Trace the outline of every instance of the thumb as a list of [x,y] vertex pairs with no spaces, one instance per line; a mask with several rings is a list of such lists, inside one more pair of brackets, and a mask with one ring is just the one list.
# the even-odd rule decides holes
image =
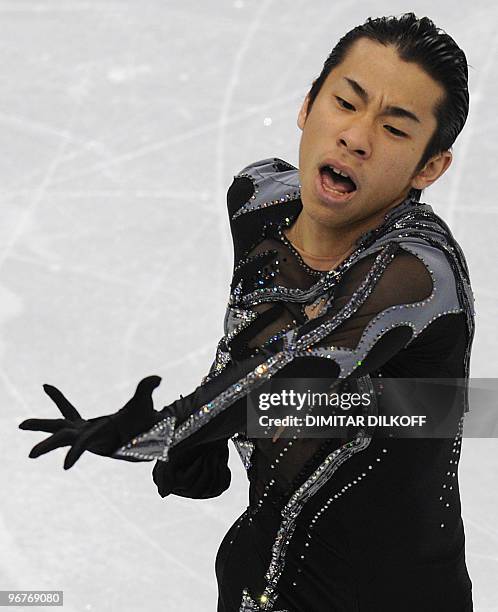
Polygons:
[[120,412],[128,413],[133,412],[137,412],[141,413],[145,410],[149,409],[153,409],[152,394],[153,390],[161,383],[161,377],[157,376],[148,376],[140,381],[137,386],[135,393],[131,399],[124,405]]
[[156,387],[158,387],[162,379],[159,376],[153,375],[145,378],[140,381],[137,386],[134,397],[137,398],[146,396],[150,396]]

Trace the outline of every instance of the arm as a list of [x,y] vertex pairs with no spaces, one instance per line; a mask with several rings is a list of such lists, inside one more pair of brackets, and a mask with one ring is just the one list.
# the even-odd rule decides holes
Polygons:
[[[59,408],[64,418],[56,419],[28,419],[19,425],[21,429],[47,432],[53,435],[34,446],[30,453],[30,457],[35,458],[62,446],[73,445],[64,463],[64,469],[70,468],[85,449],[100,455],[109,456],[113,450],[127,442],[131,432],[139,433],[157,423],[157,413],[153,410],[152,397],[153,390],[160,382],[161,378],[154,376],[145,379],[139,384],[134,396],[118,413],[87,420],[83,419],[76,409],[57,388],[50,385],[44,385],[44,390]],[[166,462],[159,462],[153,474],[162,495],[172,492],[181,495],[195,497],[210,497],[219,494],[230,485],[230,472],[227,466],[228,454],[228,438],[196,448],[194,452],[176,453],[166,467]],[[201,386],[215,378],[223,371],[230,361],[231,342],[239,330],[247,327],[247,322],[235,320],[228,308],[224,326],[224,335],[218,343],[215,358],[208,373],[201,382]],[[126,457],[130,461],[137,461],[132,457]],[[123,422],[127,423],[123,432]]]
[[[393,242],[375,254],[363,259],[350,269],[325,314],[296,328],[287,334],[273,352],[261,353],[231,365],[215,379],[165,408],[159,414],[158,428],[149,430],[118,450],[115,456],[167,460],[181,450],[216,441],[245,430],[246,395],[272,377],[320,377],[332,379],[364,376],[378,369],[402,350],[437,316],[447,311],[448,302],[457,300],[455,290],[446,296],[432,290],[432,280],[426,265],[417,257]],[[443,277],[448,272],[445,268],[441,273]]]
[[[220,374],[185,397],[177,400],[160,411],[137,409],[136,396],[118,413],[92,420],[80,430],[68,432],[64,424],[51,425],[51,429],[43,429],[30,423],[22,428],[56,432],[52,437],[36,446],[35,456],[61,446],[72,445],[65,462],[65,468],[71,467],[85,450],[132,461],[173,460],[189,449],[228,438],[236,432],[245,432],[246,395],[274,376],[342,378],[363,376],[376,370],[405,348],[436,317],[458,310],[458,301],[450,269],[443,254],[435,248],[426,247],[423,260],[395,243],[390,243],[381,250],[361,259],[348,270],[323,315],[291,330],[273,347],[273,351],[266,350],[236,362],[232,362]],[[104,430],[110,432],[104,445]]]
[[[152,471],[153,481],[157,486],[159,494],[163,497],[172,494],[184,497],[199,499],[212,498],[220,495],[229,487],[231,480],[231,474],[228,464],[229,452],[227,439],[222,439],[177,454],[168,461],[157,461]],[[201,386],[219,374],[227,365],[229,355],[225,350],[224,337],[218,344],[215,358],[206,376],[202,379]]]

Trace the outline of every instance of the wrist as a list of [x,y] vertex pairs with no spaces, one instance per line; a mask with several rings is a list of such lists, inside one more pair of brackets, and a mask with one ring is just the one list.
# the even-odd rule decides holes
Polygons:
[[134,437],[151,429],[161,418],[155,410],[135,414],[125,408],[109,416],[120,440],[120,445],[126,444]]

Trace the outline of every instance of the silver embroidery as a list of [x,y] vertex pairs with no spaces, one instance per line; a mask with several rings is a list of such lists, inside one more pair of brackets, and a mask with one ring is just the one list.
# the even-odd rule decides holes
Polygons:
[[[268,608],[260,607],[258,604],[251,596],[247,588],[243,590],[241,606],[239,609],[239,612],[260,612]],[[286,610],[280,610],[274,612],[289,612]],[[263,603],[265,600],[263,596]]]
[[[355,439],[333,451],[311,475],[302,486],[295,491],[281,512],[282,520],[273,545],[270,564],[265,576],[268,584],[263,593],[264,602],[261,606],[262,610],[271,611],[277,597],[276,586],[285,566],[285,557],[288,545],[293,535],[298,517],[305,504],[317,491],[321,489],[342,464],[355,454],[364,450],[369,446],[372,438],[365,430],[360,430],[356,435]],[[356,379],[361,392],[368,392],[372,399],[368,412],[370,414],[377,414],[376,394],[369,375]]]
[[160,459],[167,462],[169,449],[172,441],[176,417],[170,416],[163,419],[152,428],[146,432],[137,436],[116,451],[112,457],[132,457],[144,460],[149,460]]
[[[328,321],[319,325],[311,331],[296,340],[298,330],[294,329],[284,336],[285,345],[283,350],[272,356],[236,383],[232,385],[215,398],[190,415],[174,432],[170,445],[176,445],[197,431],[222,411],[239,399],[246,396],[250,390],[256,389],[263,384],[277,372],[291,362],[295,357],[296,350],[300,355],[307,356],[302,351],[325,337],[345,320],[351,316],[367,299],[388,264],[393,258],[398,245],[389,242],[378,255],[366,276],[347,304],[334,316]],[[147,446],[147,437],[149,432],[145,432],[135,444],[135,448],[142,446]],[[162,453],[156,458],[160,460],[167,460],[167,451],[163,457]]]
[[274,161],[280,161],[274,158],[272,159],[262,160],[257,166],[253,165],[247,167],[240,173],[234,176],[234,178],[248,178],[253,183],[254,191],[250,199],[239,208],[232,216],[232,221],[240,216],[266,207],[280,204],[298,199],[301,193],[297,169],[291,166],[287,171],[278,173],[277,177],[274,171]]
[[[174,432],[174,422],[171,428],[172,434],[169,444],[176,444],[194,432],[223,410],[298,356],[320,356],[337,360],[341,368],[340,379],[348,376],[380,337],[387,331],[398,325],[409,325],[414,331],[412,339],[436,318],[448,313],[465,311],[468,318],[474,314],[466,306],[473,306],[472,292],[464,274],[460,273],[463,289],[457,282],[458,302],[451,301],[453,307],[442,310],[440,301],[429,317],[420,315],[414,325],[411,315],[403,318],[403,309],[420,307],[433,299],[435,291],[448,283],[437,282],[432,271],[419,253],[415,252],[426,264],[433,279],[433,291],[430,297],[419,303],[394,306],[378,314],[365,329],[355,351],[341,347],[311,347],[355,312],[368,296],[395,252],[394,243],[403,243],[410,237],[409,244],[431,245],[447,253],[451,262],[455,260],[452,246],[448,246],[446,238],[429,213],[425,214],[427,223],[419,219],[424,216],[424,206],[420,204],[415,212],[406,215],[387,228],[381,226],[364,234],[358,242],[358,249],[338,269],[326,274],[311,288],[304,290],[275,287],[256,290],[244,296],[237,287],[231,302],[243,306],[249,306],[262,302],[284,300],[298,302],[308,302],[334,287],[341,278],[340,269],[344,270],[364,257],[384,247],[361,286],[347,305],[334,317],[299,338],[299,330],[292,329],[285,334],[284,350],[268,360],[197,411]],[[299,489],[295,491],[282,511],[282,521],[272,549],[272,559],[265,577],[269,584],[259,598],[253,599],[247,588],[243,592],[240,612],[257,612],[273,610],[277,595],[276,586],[284,568],[287,546],[293,534],[297,518],[306,501],[324,485],[338,468],[354,454],[363,450],[370,444],[370,437],[361,431],[353,441],[332,452]],[[256,184],[254,174],[240,173],[253,181],[255,191],[251,199],[233,215],[232,219],[261,208],[292,200],[299,196],[299,190],[289,191],[289,184],[272,178],[273,183],[262,173],[253,169],[263,180]],[[236,434],[232,439],[247,470],[254,445]],[[265,189],[271,185],[273,197],[268,200]],[[290,181],[292,172],[283,172],[283,177]],[[466,374],[468,370],[469,341],[466,354]],[[242,323],[238,328],[234,327],[234,335],[246,326]],[[339,354],[342,350],[347,358],[342,364]],[[281,182],[280,192],[276,194],[275,183]],[[386,221],[395,213],[395,209],[385,216]],[[146,441],[145,432],[137,442]],[[407,208],[404,203],[396,209]],[[158,458],[152,450],[152,458]],[[376,235],[379,239],[371,244]]]
[[240,398],[245,396],[252,389],[259,387],[275,373],[293,360],[297,351],[305,357],[307,353],[301,353],[311,344],[319,341],[328,335],[345,320],[351,316],[365,301],[370,294],[385,268],[392,259],[397,245],[388,244],[377,257],[367,275],[349,301],[331,320],[321,324],[307,334],[295,340],[298,330],[293,330],[284,336],[287,341],[284,349],[269,359],[236,383],[229,387],[216,398],[202,407],[196,412],[189,416],[187,420],[179,426],[174,435],[173,444],[176,444],[196,431],[220,412]]
[[256,389],[283,367],[292,361],[294,357],[291,353],[287,352],[281,351],[257,367],[243,378],[229,387],[214,399],[203,406],[187,418],[177,429],[174,434],[173,445],[177,444],[191,435],[203,426],[223,410],[234,403],[239,399],[246,396],[250,389]]
[[388,243],[376,258],[374,263],[359,287],[354,293],[349,302],[337,314],[328,321],[324,322],[297,340],[296,345],[296,349],[306,349],[309,345],[317,342],[327,336],[339,325],[351,316],[366,300],[377,283],[389,262],[394,258],[398,245],[392,243]]
[[[412,337],[408,344],[436,319],[443,315],[462,312],[454,284],[445,282],[450,269],[449,265],[442,262],[433,248],[423,244],[403,243],[402,248],[420,259],[430,274],[432,279],[433,288],[431,294],[423,300],[407,304],[394,305],[383,310],[370,320],[364,329],[355,349],[340,347],[336,346],[307,349],[308,353],[313,356],[333,359],[341,369],[339,377],[347,377],[355,368],[357,363],[363,360],[372,348],[384,334],[396,327],[403,326],[410,327],[413,331]],[[439,299],[435,302],[435,295],[443,291],[445,295],[439,295]]]
[[241,434],[236,434],[231,438],[240,457],[245,469],[248,470],[251,466],[251,458],[253,451],[254,453],[255,446],[253,442],[247,439]]
[[208,374],[203,377],[201,382],[201,386],[205,384],[209,381],[217,376],[224,370],[231,360],[231,356],[229,352],[225,350],[225,340],[223,337],[219,342],[217,348],[215,358],[210,368]]
[[258,316],[256,312],[239,308],[229,307],[227,310],[225,317],[225,337],[227,342],[229,342],[241,331],[250,325]]

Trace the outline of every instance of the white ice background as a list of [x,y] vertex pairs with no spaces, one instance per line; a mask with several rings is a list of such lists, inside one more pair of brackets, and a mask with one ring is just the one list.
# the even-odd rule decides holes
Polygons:
[[[253,160],[276,156],[296,164],[300,132],[295,124],[298,107],[331,48],[342,34],[368,17],[412,11],[430,17],[464,48],[470,64],[471,115],[455,146],[452,169],[423,196],[448,223],[467,255],[476,297],[477,327],[472,360],[473,377],[496,377],[497,229],[497,4],[490,0],[457,3],[449,0],[334,2],[323,0],[208,0],[34,1],[0,1],[0,180],[0,483],[0,589],[64,589],[66,612],[211,611],[216,610],[215,555],[224,533],[246,506],[248,485],[237,455],[231,454],[233,485],[221,498],[203,501],[159,497],[150,475],[152,463],[132,464],[85,454],[71,471],[61,469],[65,452],[60,450],[33,461],[27,455],[42,434],[18,431],[17,424],[27,417],[56,417],[58,411],[41,389],[46,382],[58,385],[87,417],[119,410],[145,375],[158,374],[164,378],[154,397],[158,408],[195,389],[210,365],[221,329],[233,259],[225,200],[234,173]],[[460,472],[468,560],[477,612],[498,611],[497,440],[464,440]]]

